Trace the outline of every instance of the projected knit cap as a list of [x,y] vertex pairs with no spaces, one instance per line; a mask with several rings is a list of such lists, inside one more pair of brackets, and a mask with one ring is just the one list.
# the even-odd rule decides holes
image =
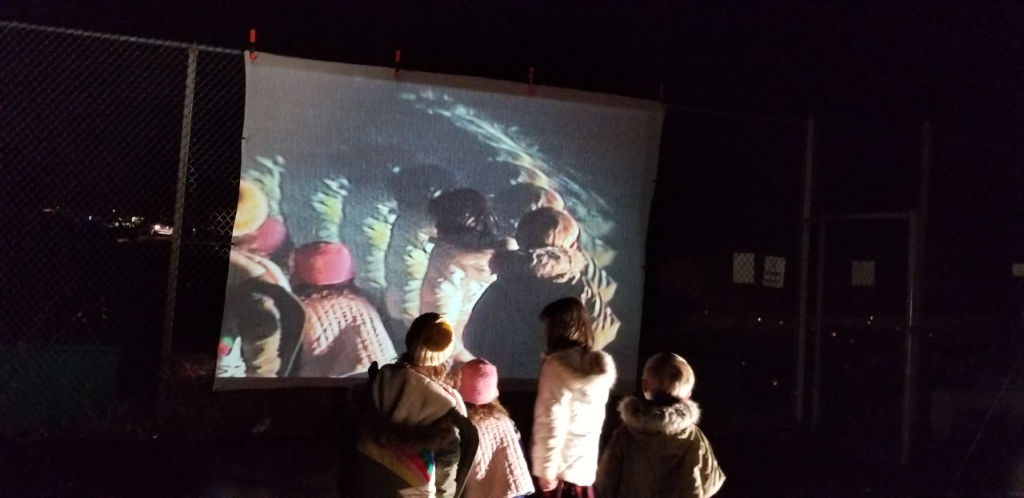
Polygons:
[[301,246],[294,251],[294,279],[298,284],[327,285],[338,284],[352,280],[354,276],[353,260],[351,252],[348,247],[343,244],[334,242],[317,242]]
[[257,185],[247,180],[241,180],[239,187],[239,194],[238,205],[233,234],[236,237],[247,235],[256,231],[266,220],[269,213],[269,205],[265,194]]
[[461,383],[459,391],[465,402],[479,405],[491,403],[499,395],[498,386],[498,374],[496,366],[483,359],[473,359],[461,367]]
[[452,326],[444,317],[436,313],[426,313],[413,320],[405,340],[407,351],[413,364],[420,366],[434,366],[442,364],[451,356],[454,346]]

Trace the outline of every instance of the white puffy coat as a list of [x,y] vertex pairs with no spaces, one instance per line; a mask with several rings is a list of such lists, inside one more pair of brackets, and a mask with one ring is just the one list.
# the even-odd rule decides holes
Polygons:
[[603,351],[584,351],[580,349],[570,349],[548,355],[542,364],[535,408],[531,452],[534,475],[542,479],[567,481],[580,486],[591,486],[595,481],[598,463],[600,438],[610,391],[616,380],[616,370],[612,357]]

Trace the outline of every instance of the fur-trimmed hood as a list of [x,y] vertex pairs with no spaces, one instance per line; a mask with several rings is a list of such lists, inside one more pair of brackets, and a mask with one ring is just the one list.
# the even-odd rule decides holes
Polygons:
[[706,498],[718,493],[726,477],[718,464],[710,443],[696,424],[700,418],[700,410],[695,402],[684,400],[671,404],[650,401],[640,397],[628,397],[619,404],[619,411],[624,422],[612,435],[601,458],[599,477],[594,486],[597,496],[612,498],[655,497],[681,497]]
[[698,404],[688,399],[669,405],[658,404],[645,399],[631,396],[622,400],[619,405],[618,410],[626,426],[635,432],[645,434],[655,434],[678,435],[686,433],[699,422],[701,412]]
[[492,272],[500,278],[534,278],[547,279],[559,282],[566,282],[578,277],[583,270],[588,266],[588,261],[584,253],[576,249],[568,249],[556,247],[546,247],[530,250],[503,250],[495,252],[490,263]]
[[562,371],[569,376],[581,379],[596,376],[616,378],[616,369],[612,356],[605,352],[598,350],[586,351],[579,348],[571,348],[546,355],[546,358],[555,362],[560,366]]

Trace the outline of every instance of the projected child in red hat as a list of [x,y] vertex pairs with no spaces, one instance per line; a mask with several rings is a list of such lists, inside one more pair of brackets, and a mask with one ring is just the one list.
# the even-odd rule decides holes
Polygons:
[[306,323],[297,369],[297,377],[340,377],[364,373],[373,361],[387,361],[398,357],[393,344],[377,311],[352,283],[355,277],[352,255],[348,247],[339,242],[317,242],[299,247],[294,254],[294,288],[306,311]]

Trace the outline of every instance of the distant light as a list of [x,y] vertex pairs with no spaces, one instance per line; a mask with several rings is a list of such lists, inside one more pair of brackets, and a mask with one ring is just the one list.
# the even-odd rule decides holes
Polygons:
[[784,324],[784,321],[780,321],[779,324],[781,326],[785,325]]
[[91,221],[93,220],[93,217],[92,216],[88,216],[88,220]]
[[746,365],[745,361],[741,361],[741,366],[745,366]]
[[831,335],[832,337],[836,337],[837,335],[837,333],[836,332],[832,332]]
[[773,380],[772,383],[773,386],[777,386],[778,385],[778,381],[777,380]]
[[758,317],[757,321],[760,322],[762,321],[762,318],[760,317]]

